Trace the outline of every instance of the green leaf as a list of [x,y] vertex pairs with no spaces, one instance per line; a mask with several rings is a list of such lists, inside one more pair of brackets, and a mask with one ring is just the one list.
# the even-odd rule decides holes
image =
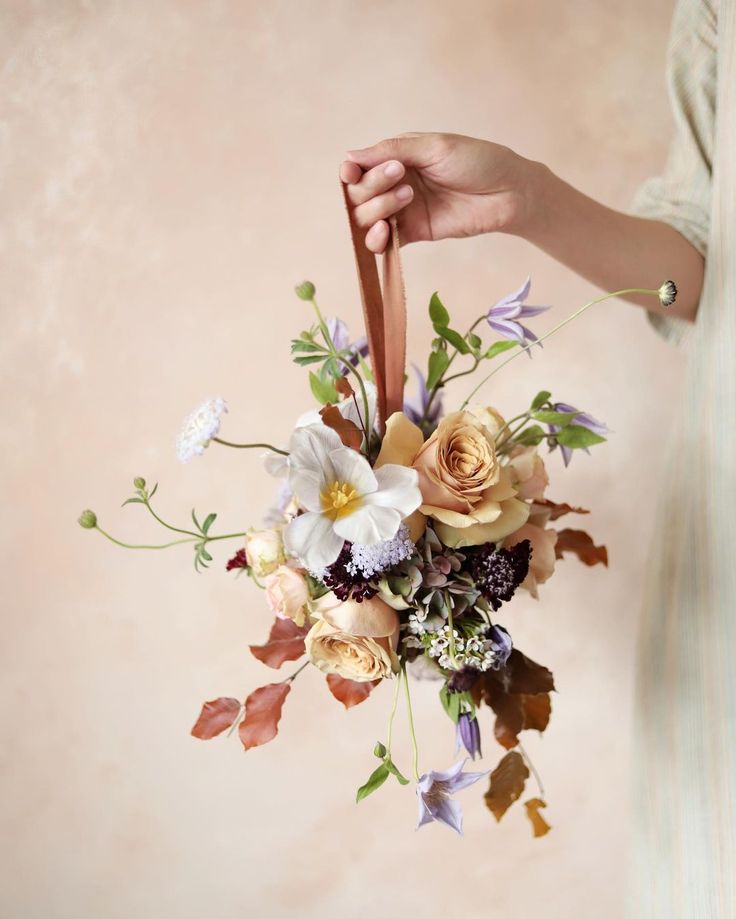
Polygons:
[[401,785],[405,785],[409,784],[409,780],[400,772],[393,762],[391,758],[387,756],[384,761],[384,764],[390,774],[395,776]]
[[448,327],[450,320],[450,315],[435,291],[430,299],[429,308],[429,315],[432,323],[436,326]]
[[136,503],[145,504],[144,500],[138,497],[131,497],[122,503],[121,507],[131,504]]
[[464,355],[470,353],[470,347],[461,334],[455,330],[441,325],[435,324],[434,329],[440,336],[456,348],[458,352]]
[[518,345],[518,341],[500,340],[490,346],[484,355],[485,359],[493,359],[498,355]]
[[306,366],[312,364],[319,363],[325,360],[325,355],[313,355],[311,356],[298,356],[294,358],[294,362],[300,366]]
[[527,446],[533,445],[537,446],[547,437],[547,433],[538,425],[532,425],[525,428],[513,438],[514,442],[520,444]]
[[203,546],[200,550],[200,558],[206,561],[212,561],[212,557]]
[[580,412],[559,412],[550,410],[534,411],[531,417],[535,420],[547,424],[558,425],[562,427],[569,425]]
[[461,703],[462,693],[453,693],[449,691],[446,684],[440,689],[440,700],[445,711],[452,721],[456,724],[459,720]]
[[586,448],[603,442],[607,439],[595,433],[582,426],[571,424],[563,429],[555,435],[557,441],[563,446],[574,449]]
[[386,780],[389,774],[389,770],[385,763],[381,763],[371,775],[365,784],[360,787],[357,791],[356,798],[356,803],[359,802],[379,788]]
[[434,351],[429,355],[427,385],[428,390],[432,390],[437,384],[446,370],[449,363],[449,357],[446,351],[444,350]]
[[333,403],[337,403],[339,399],[337,392],[332,384],[323,380],[314,372],[310,372],[309,377],[311,390],[316,399],[322,404]]
[[538,410],[543,405],[551,398],[551,393],[548,391],[540,391],[535,397],[531,404],[532,411]]
[[301,339],[294,339],[291,343],[291,349],[292,353],[297,352],[324,352],[324,348],[322,346],[310,341],[305,341]]
[[467,336],[467,340],[473,352],[477,354],[482,345],[482,340],[477,334],[470,332]]
[[202,531],[206,535],[217,516],[217,513],[210,513],[206,518],[203,524]]
[[153,487],[148,496],[148,500],[150,501],[150,500],[155,494],[158,488],[158,483],[156,483]]
[[191,514],[194,524],[198,531],[202,532],[202,529],[198,520],[196,516],[195,511],[196,510],[192,509]]

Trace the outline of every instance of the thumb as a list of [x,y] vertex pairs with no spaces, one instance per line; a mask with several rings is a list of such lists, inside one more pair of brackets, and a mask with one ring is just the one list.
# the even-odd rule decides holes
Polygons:
[[357,164],[366,170],[392,159],[398,160],[405,165],[420,168],[431,163],[434,159],[433,152],[435,141],[438,135],[429,133],[407,133],[390,138],[382,140],[374,145],[364,148],[347,151],[346,155],[349,160]]

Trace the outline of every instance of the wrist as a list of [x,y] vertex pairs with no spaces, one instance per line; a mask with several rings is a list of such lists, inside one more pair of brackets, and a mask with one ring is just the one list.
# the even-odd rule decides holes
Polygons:
[[516,202],[513,211],[513,216],[504,231],[534,243],[544,235],[544,225],[550,215],[549,204],[550,192],[555,176],[545,164],[518,156],[514,185]]

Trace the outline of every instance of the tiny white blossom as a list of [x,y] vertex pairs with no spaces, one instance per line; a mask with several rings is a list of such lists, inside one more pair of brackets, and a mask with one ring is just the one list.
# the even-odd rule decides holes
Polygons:
[[362,573],[364,577],[368,578],[394,567],[404,560],[411,557],[415,550],[415,546],[409,536],[409,531],[405,524],[401,524],[397,533],[393,538],[382,541],[374,545],[352,544],[351,549],[351,560],[347,566],[347,571],[354,575],[358,572]]
[[228,411],[225,401],[219,398],[206,401],[187,417],[177,438],[176,447],[177,456],[182,463],[186,463],[195,457],[201,455],[212,439],[219,432],[222,414]]

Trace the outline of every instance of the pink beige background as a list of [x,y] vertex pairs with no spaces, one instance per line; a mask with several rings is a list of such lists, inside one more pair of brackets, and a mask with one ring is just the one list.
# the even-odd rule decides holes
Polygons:
[[[257,589],[222,570],[230,549],[220,545],[212,571],[196,576],[188,549],[157,554],[120,551],[74,522],[87,505],[121,538],[156,541],[161,535],[138,507],[119,508],[137,474],[160,483],[159,512],[184,523],[191,507],[220,513],[221,533],[259,522],[273,488],[257,456],[214,448],[202,460],[180,467],[172,447],[181,418],[206,396],[223,395],[230,403],[224,436],[284,441],[296,416],[311,404],[304,372],[290,363],[287,340],[310,320],[292,285],[310,277],[326,310],[360,326],[355,277],[336,176],[343,149],[406,130],[446,130],[492,138],[540,160],[607,203],[625,208],[640,181],[661,167],[671,129],[663,72],[671,0],[458,0],[454,2],[176,2],[5,2],[0,5],[2,80],[0,107],[2,454],[2,835],[0,913],[9,919],[138,919],[263,916],[434,917],[619,917],[622,911],[627,829],[627,782],[636,762],[629,740],[638,602],[665,439],[681,385],[682,357],[657,340],[637,310],[618,302],[604,305],[529,361],[517,361],[486,394],[488,401],[513,414],[542,386],[605,419],[615,432],[608,444],[564,470],[557,456],[550,457],[551,497],[593,507],[589,529],[610,548],[612,568],[589,570],[567,560],[538,603],[522,597],[506,619],[520,648],[554,668],[559,691],[549,732],[526,745],[544,778],[553,834],[535,841],[518,806],[497,826],[474,788],[463,793],[467,824],[464,842],[439,825],[416,832],[413,794],[392,784],[356,808],[354,791],[372,768],[371,746],[383,734],[390,692],[386,686],[361,708],[345,713],[315,672],[302,674],[286,706],[278,742],[245,756],[236,738],[200,743],[188,735],[203,699],[244,694],[273,677],[246,650],[265,637],[270,620]],[[405,253],[412,353],[423,356],[429,337],[425,306],[436,288],[456,316],[470,320],[532,273],[534,301],[555,305],[537,326],[547,328],[593,294],[592,289],[516,238],[485,238],[411,247]],[[453,760],[452,731],[437,705],[435,685],[415,689],[422,765],[442,769]],[[402,714],[397,759],[409,764]],[[486,725],[489,769],[499,757]]]

